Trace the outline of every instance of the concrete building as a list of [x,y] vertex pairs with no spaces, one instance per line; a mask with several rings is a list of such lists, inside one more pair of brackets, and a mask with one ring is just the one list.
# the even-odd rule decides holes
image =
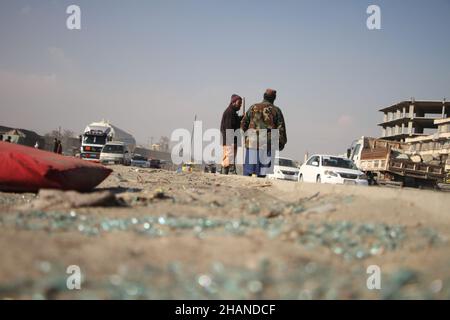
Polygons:
[[409,137],[426,136],[432,134],[437,130],[438,126],[435,120],[444,119],[450,115],[450,102],[442,101],[416,101],[412,99],[409,101],[403,101],[380,110],[384,115],[383,122],[378,125],[382,127],[382,138],[391,140],[402,141]]

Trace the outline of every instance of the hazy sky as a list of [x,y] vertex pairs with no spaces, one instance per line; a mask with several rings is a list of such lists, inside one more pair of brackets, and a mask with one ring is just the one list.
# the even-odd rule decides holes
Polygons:
[[[450,0],[418,1],[349,1],[263,1],[259,0],[225,1],[204,0],[152,1],[44,1],[0,0],[0,125],[32,129],[42,134],[60,126],[80,133],[89,122],[106,119],[135,135],[139,143],[147,143],[149,137],[169,136],[174,128],[191,128],[195,113],[204,122],[204,128],[219,127],[222,114],[233,92],[246,97],[247,105],[260,101],[265,88],[270,87],[279,91],[276,103],[283,111],[287,123],[288,141],[284,155],[302,159],[304,152],[343,153],[352,140],[362,135],[379,136],[381,130],[376,126],[382,118],[379,108],[413,96],[417,99],[450,99]],[[81,7],[81,30],[73,31],[66,29],[66,7],[74,3]],[[367,8],[371,3],[381,6],[381,30],[369,31],[366,26]]]

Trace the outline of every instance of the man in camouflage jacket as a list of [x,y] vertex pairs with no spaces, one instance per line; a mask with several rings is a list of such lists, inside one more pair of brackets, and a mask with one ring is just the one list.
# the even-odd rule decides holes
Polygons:
[[[276,91],[268,88],[264,94],[264,99],[261,103],[257,103],[251,106],[244,116],[241,122],[241,128],[246,135],[245,139],[246,153],[244,167],[244,175],[251,175],[255,174],[263,178],[273,168],[264,155],[270,158],[275,155],[276,150],[272,150],[272,147],[281,151],[287,143],[287,139],[286,128],[284,118],[280,108],[274,105],[276,97]],[[274,128],[278,130],[278,146],[272,146],[272,136]]]

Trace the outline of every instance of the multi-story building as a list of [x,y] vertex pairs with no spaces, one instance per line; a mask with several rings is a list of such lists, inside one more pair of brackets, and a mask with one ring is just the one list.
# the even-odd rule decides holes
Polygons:
[[378,125],[382,127],[382,138],[392,140],[403,141],[407,138],[430,135],[438,129],[438,124],[434,120],[444,119],[450,116],[450,102],[442,101],[416,101],[412,99],[409,101],[403,101],[380,110],[384,115],[383,122]]

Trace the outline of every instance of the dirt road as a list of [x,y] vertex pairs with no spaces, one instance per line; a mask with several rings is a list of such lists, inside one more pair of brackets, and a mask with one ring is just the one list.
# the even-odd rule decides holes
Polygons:
[[[430,191],[383,188],[321,185],[199,173],[178,173],[160,170],[115,166],[113,174],[99,186],[97,190],[113,192],[119,201],[111,206],[72,208],[66,203],[53,203],[43,209],[38,206],[40,199],[32,194],[0,194],[0,298],[67,299],[100,298],[139,299],[267,298],[272,299],[349,299],[353,298],[386,299],[409,298],[450,299],[450,194]],[[68,290],[66,268],[71,265],[79,266],[83,275],[82,290]],[[381,290],[367,288],[367,266],[377,265],[381,271]]]

